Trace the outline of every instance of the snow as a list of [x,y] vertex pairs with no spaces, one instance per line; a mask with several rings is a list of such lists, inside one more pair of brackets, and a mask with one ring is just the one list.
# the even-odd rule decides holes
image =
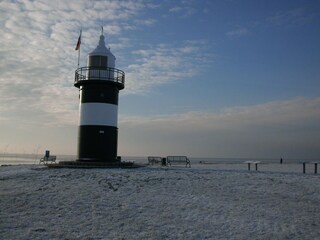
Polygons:
[[135,169],[50,169],[44,166],[30,165],[0,167],[0,239],[7,239],[319,239],[320,233],[320,176],[312,173],[312,169],[306,174],[302,174],[302,166],[297,164],[259,164],[259,171],[247,171],[247,164],[193,164],[191,169],[181,166],[169,167],[151,166]]

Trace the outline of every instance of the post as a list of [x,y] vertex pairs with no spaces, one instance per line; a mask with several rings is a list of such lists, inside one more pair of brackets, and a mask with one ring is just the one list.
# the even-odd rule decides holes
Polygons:
[[313,163],[315,164],[314,173],[317,174],[317,163]]
[[306,169],[306,162],[303,162],[303,172],[305,175]]
[[161,162],[162,166],[167,166],[167,159],[166,158],[162,158]]
[[250,172],[250,163],[248,163],[248,169]]
[[75,50],[78,51],[78,63],[77,68],[79,68],[80,53],[81,45],[82,30],[81,28],[80,33],[76,46]]
[[78,54],[78,63],[77,67],[79,70],[79,66],[80,56],[81,47],[79,47]]
[[258,171],[258,163],[255,163],[255,170]]

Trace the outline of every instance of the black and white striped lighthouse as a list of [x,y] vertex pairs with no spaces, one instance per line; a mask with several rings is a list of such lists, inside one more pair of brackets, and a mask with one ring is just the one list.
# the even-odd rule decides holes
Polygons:
[[124,89],[124,85],[125,75],[123,71],[115,68],[115,56],[111,53],[110,49],[106,47],[103,33],[101,33],[99,44],[87,57],[87,67],[78,68],[75,73],[75,81],[74,86],[78,88],[80,101],[79,110],[78,147],[77,161],[89,163],[113,163],[117,162],[117,153],[118,131],[117,121],[118,117],[118,100],[119,90]]

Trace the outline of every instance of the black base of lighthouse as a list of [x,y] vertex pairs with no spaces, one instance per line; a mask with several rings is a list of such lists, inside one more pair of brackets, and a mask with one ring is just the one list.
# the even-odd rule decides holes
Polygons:
[[118,128],[109,126],[92,126],[79,126],[78,139],[78,157],[77,161],[86,162],[118,162],[117,157],[117,144]]

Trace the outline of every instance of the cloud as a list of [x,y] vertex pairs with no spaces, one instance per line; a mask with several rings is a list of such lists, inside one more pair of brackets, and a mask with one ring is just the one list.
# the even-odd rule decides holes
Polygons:
[[193,2],[195,1],[186,0],[182,0],[179,2],[178,0],[176,5],[170,8],[169,7],[169,12],[173,14],[177,14],[182,18],[186,18],[191,16],[195,14],[197,11],[196,7],[192,4],[198,4]]
[[[121,37],[124,32],[136,28],[134,19],[138,19],[145,24],[152,24],[152,19],[144,19],[139,16],[140,12],[150,7],[155,7],[144,1],[93,1],[77,0],[65,1],[61,0],[53,1],[40,0],[36,1],[23,0],[11,1],[0,1],[0,23],[2,32],[0,50],[1,57],[0,62],[0,69],[1,73],[0,80],[0,99],[1,123],[18,122],[21,127],[27,125],[51,126],[56,125],[73,125],[77,120],[78,91],[73,86],[74,71],[76,67],[77,54],[74,50],[80,28],[83,28],[82,52],[88,52],[97,44],[100,31],[99,24],[103,24],[106,36],[119,36],[119,43],[112,45],[115,49],[123,48],[130,43],[127,38]],[[81,60],[86,59],[83,55]]]
[[[192,42],[188,41],[183,44],[178,46],[171,44],[160,44],[152,48],[142,49],[133,51],[132,54],[136,55],[137,61],[127,66],[125,70],[127,79],[131,79],[126,84],[127,93],[138,94],[147,92],[154,87],[157,86],[170,83],[187,78],[192,77],[200,71],[201,66],[204,67],[209,60],[209,56],[204,55],[203,52],[204,44],[200,41],[198,42],[194,41]],[[194,62],[197,61],[197,68],[194,67]]]
[[[276,101],[258,105],[229,108],[217,113],[202,111],[168,115],[164,115],[148,117],[136,116],[120,116],[120,126],[122,139],[126,144],[134,146],[138,149],[143,145],[148,146],[144,149],[150,148],[150,154],[158,152],[162,154],[182,152],[194,156],[214,156],[261,157],[279,157],[282,153],[288,157],[297,158],[301,157],[306,158],[316,158],[320,153],[320,124],[320,98],[309,99],[303,98],[298,98],[285,101]],[[148,142],[152,135],[154,136],[152,144]],[[134,138],[134,142],[130,142],[130,138]],[[130,132],[130,136],[126,134]]]
[[286,25],[292,25],[294,26],[299,25],[303,25],[309,22],[313,19],[314,15],[312,13],[308,12],[307,8],[303,7],[299,7],[301,8],[297,8],[285,11],[280,11],[267,18],[266,21],[272,24],[281,26]]
[[261,127],[271,127],[284,126],[292,128],[303,126],[311,123],[315,124],[320,118],[320,98],[310,99],[298,98],[293,100],[281,101],[276,101],[252,106],[236,107],[224,109],[222,112],[216,113],[212,113],[204,111],[188,112],[180,114],[166,115],[147,117],[125,117],[121,118],[121,122],[134,126],[140,125],[156,127],[156,125],[162,126],[167,125],[166,128],[177,131],[181,128],[195,129],[207,131],[214,130],[229,130],[242,128],[251,128],[256,126]]
[[282,26],[290,26],[294,27],[298,26],[302,26],[311,22],[314,21],[315,17],[318,14],[312,11],[314,10],[307,6],[286,10],[274,12],[274,13],[263,19],[253,22],[249,23],[247,27],[241,27],[239,26],[232,30],[226,32],[226,36],[230,38],[238,38],[250,35],[256,30],[267,25],[284,27]]
[[[65,1],[60,0],[48,2],[44,0],[35,1],[20,0],[13,2],[4,0],[0,4],[0,23],[3,27],[2,35],[0,67],[1,74],[0,81],[1,86],[0,91],[2,116],[1,121],[11,121],[23,107],[23,103],[27,103],[29,113],[30,119],[26,118],[24,123],[38,121],[47,125],[74,124],[74,119],[77,119],[77,89],[73,88],[74,71],[76,67],[77,54],[74,50],[80,28],[83,28],[82,35],[81,53],[90,51],[97,43],[100,31],[99,24],[103,24],[107,38],[118,38],[115,42],[111,44],[112,49],[118,50],[119,59],[125,53],[128,60],[131,56],[128,52],[136,43],[124,36],[125,32],[143,26],[149,26],[157,23],[155,19],[141,17],[140,13],[149,8],[154,9],[158,7],[146,1]],[[186,41],[180,44],[148,46],[132,52],[133,60],[126,66],[121,67],[126,73],[127,80],[125,93],[129,94],[144,93],[156,86],[170,83],[195,75],[198,70],[192,66],[192,61],[205,62],[206,58],[201,51],[205,43],[197,41]],[[85,64],[85,55],[81,54],[80,65]],[[37,116],[35,120],[32,116]]]
[[184,8],[180,6],[176,6],[171,8],[170,7],[169,12],[179,12],[183,11]]
[[140,25],[145,26],[150,26],[156,23],[157,21],[156,19],[152,19],[148,18],[150,19],[136,20],[135,22]]
[[[140,47],[142,43],[130,38],[128,32],[137,29],[145,28],[156,24],[157,20],[144,13],[149,9],[155,9],[160,7],[147,0],[105,1],[72,0],[68,1],[61,0],[53,1],[40,0],[36,1],[24,0],[8,1],[0,1],[0,24],[2,32],[0,50],[0,86],[0,120],[2,139],[13,145],[19,136],[19,143],[28,142],[29,136],[36,137],[36,142],[43,141],[56,145],[60,145],[54,137],[58,128],[68,128],[70,142],[74,143],[73,135],[77,125],[78,117],[78,90],[73,85],[78,53],[74,49],[82,27],[82,39],[80,65],[85,66],[86,55],[98,42],[100,31],[100,25],[103,25],[107,41],[110,45],[119,59],[126,59],[127,63],[119,68],[126,71],[127,83],[124,93],[139,94],[150,91],[153,87],[174,82],[192,76],[196,73],[196,69],[190,67],[194,58],[200,63],[207,61],[200,51],[204,44],[200,42],[191,42],[185,41],[182,45],[174,44],[167,45],[159,44]],[[53,134],[52,140],[47,139],[47,134]],[[193,53],[193,58],[187,56]],[[23,138],[22,133],[26,134]]]
[[238,28],[234,30],[230,31],[226,33],[227,36],[232,38],[236,38],[248,35],[250,34],[250,31],[246,28],[240,27],[242,28]]

